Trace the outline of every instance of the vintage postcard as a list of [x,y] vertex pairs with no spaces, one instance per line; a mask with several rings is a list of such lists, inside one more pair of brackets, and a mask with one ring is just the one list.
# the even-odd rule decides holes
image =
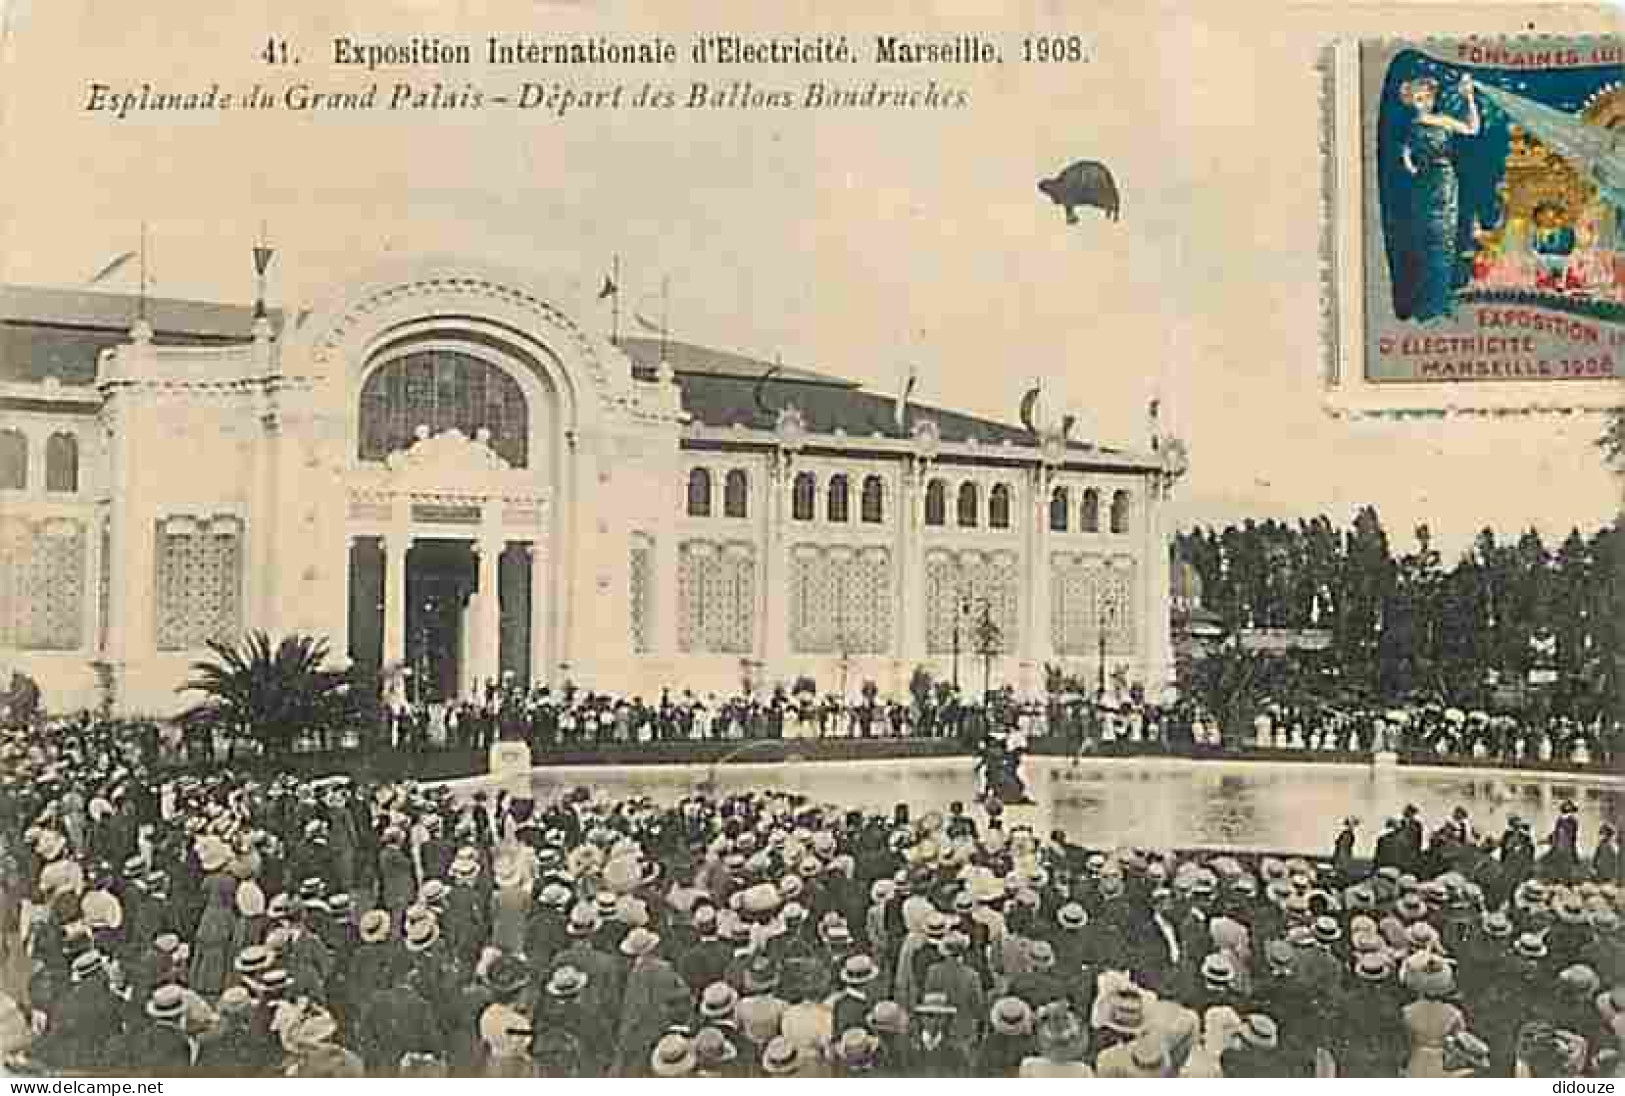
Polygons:
[[15,1086],[335,1078],[1542,1077],[1567,1092],[1616,1083],[1625,1024],[1620,765],[1625,305],[1625,47],[1610,5],[1253,3],[643,4],[589,0],[333,0],[320,6],[0,0],[0,1068]]

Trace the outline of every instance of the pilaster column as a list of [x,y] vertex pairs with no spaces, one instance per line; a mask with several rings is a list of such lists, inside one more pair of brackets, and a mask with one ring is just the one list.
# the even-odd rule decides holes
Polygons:
[[900,552],[901,658],[912,667],[926,662],[925,550],[923,532],[923,502],[929,466],[915,458],[910,458],[902,474],[898,517],[902,547]]
[[382,538],[385,558],[383,582],[384,614],[382,661],[385,666],[404,662],[406,655],[407,588],[406,583],[407,555],[412,539],[404,533],[392,532]]
[[1029,618],[1027,631],[1023,638],[1024,658],[1035,665],[1037,691],[1042,692],[1044,666],[1053,660],[1051,568],[1050,557],[1049,497],[1052,478],[1048,469],[1041,465],[1034,468],[1029,483],[1032,496],[1029,512]]
[[551,683],[554,675],[550,652],[551,645],[549,632],[550,610],[548,596],[551,584],[549,580],[550,560],[545,541],[538,539],[526,545],[530,560],[529,576],[530,586],[530,681],[532,685]]
[[786,498],[793,480],[792,463],[787,453],[781,451],[775,457],[769,480],[762,574],[764,586],[763,636],[761,643],[764,683],[770,683],[785,664],[788,648],[788,595],[786,577],[784,533]]
[[500,606],[500,557],[504,542],[497,537],[487,536],[481,538],[474,546],[478,561],[478,590],[472,612],[472,644],[470,650],[475,697],[483,698],[486,681],[499,678]]

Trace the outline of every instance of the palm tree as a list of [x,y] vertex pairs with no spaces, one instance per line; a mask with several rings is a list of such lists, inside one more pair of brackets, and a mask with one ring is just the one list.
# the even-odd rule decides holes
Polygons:
[[308,635],[289,635],[274,646],[267,633],[256,631],[246,636],[238,648],[213,640],[208,645],[215,659],[194,662],[190,679],[178,691],[203,693],[206,698],[181,716],[183,724],[249,735],[262,744],[268,754],[288,751],[296,734],[304,729],[318,732],[324,741],[359,713],[349,671],[323,668],[329,654],[326,640]]

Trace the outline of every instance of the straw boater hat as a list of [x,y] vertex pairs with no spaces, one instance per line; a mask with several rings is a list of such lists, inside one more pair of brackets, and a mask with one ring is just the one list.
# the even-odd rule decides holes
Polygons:
[[1040,970],[1049,970],[1055,966],[1056,958],[1053,946],[1046,940],[1035,940],[1028,947],[1028,959],[1033,968]]
[[918,1016],[926,1016],[949,1017],[956,1015],[958,1011],[957,1007],[951,1003],[946,993],[936,992],[929,992],[924,995],[916,1006],[914,1012]]
[[1130,988],[1113,992],[1107,1003],[1102,1026],[1123,1035],[1136,1036],[1145,1028],[1146,1010],[1143,995],[1137,990]]
[[360,919],[357,930],[360,941],[364,943],[374,943],[386,941],[390,936],[391,920],[387,910],[375,909],[367,912]]
[[871,957],[866,954],[857,954],[847,958],[843,964],[840,974],[841,982],[851,986],[866,985],[874,981],[879,976],[879,969]]
[[898,1002],[890,1000],[883,1000],[872,1006],[866,1017],[866,1025],[876,1033],[899,1036],[907,1034],[909,1027],[908,1014]]
[[659,1040],[651,1054],[651,1069],[657,1076],[668,1077],[684,1076],[692,1073],[697,1061],[691,1041],[681,1034],[673,1033],[664,1036]]
[[1322,916],[1317,918],[1313,924],[1313,931],[1315,939],[1320,943],[1329,944],[1334,943],[1342,938],[1342,930],[1336,920],[1328,916]]
[[699,1031],[692,1043],[697,1067],[703,1068],[720,1066],[735,1059],[738,1053],[735,1047],[727,1039],[721,1031],[714,1027],[705,1027]]
[[252,945],[241,950],[236,957],[234,968],[238,974],[248,977],[260,975],[274,967],[275,958],[270,949],[262,945]]
[[1246,1016],[1239,1034],[1244,1043],[1257,1049],[1274,1049],[1278,1044],[1278,1027],[1275,1021],[1266,1014],[1254,1013]]
[[1031,1007],[1019,997],[1004,997],[995,1002],[990,1013],[990,1023],[996,1033],[1008,1036],[1031,1035],[1033,1018]]
[[1212,952],[1202,961],[1201,972],[1205,984],[1210,988],[1222,988],[1231,986],[1235,982],[1236,974],[1233,962],[1224,952]]
[[622,954],[634,958],[645,956],[655,951],[661,941],[659,936],[645,928],[638,927],[632,929],[621,942],[619,949]]
[[1081,904],[1075,903],[1066,903],[1057,912],[1057,920],[1061,927],[1069,931],[1075,931],[1080,930],[1087,926],[1089,918],[1087,912]]
[[1360,955],[1354,967],[1354,972],[1359,979],[1369,982],[1386,982],[1392,974],[1393,966],[1386,954],[1382,952],[1365,952]]
[[420,906],[408,911],[405,924],[405,946],[407,951],[416,953],[426,950],[438,940],[440,933],[437,917],[430,911]]
[[797,1045],[781,1035],[771,1040],[763,1051],[762,1066],[764,1072],[772,1076],[783,1076],[795,1073],[800,1064],[800,1051]]
[[842,1033],[834,1049],[835,1057],[849,1069],[856,1070],[866,1070],[872,1067],[879,1047],[879,1042],[875,1035],[861,1028],[853,1027]]
[[1483,930],[1486,936],[1493,939],[1505,939],[1511,937],[1513,930],[1513,923],[1506,913],[1499,911],[1492,911],[1484,915],[1482,920]]
[[582,937],[593,935],[600,929],[601,921],[594,907],[590,904],[583,902],[575,905],[571,911],[566,926],[567,935]]
[[156,987],[145,1004],[145,1012],[152,1019],[161,1023],[174,1023],[179,1021],[185,1016],[187,1009],[187,1000],[184,988],[173,982]]
[[1514,945],[1515,952],[1522,958],[1537,960],[1547,958],[1549,950],[1542,936],[1536,933],[1527,932],[1520,935]]
[[714,1020],[727,1018],[733,1015],[738,998],[736,991],[727,983],[719,981],[709,985],[702,991],[699,1010],[701,1017],[707,1020]]
[[568,1000],[577,998],[589,983],[589,976],[574,966],[566,965],[555,970],[550,977],[546,987],[547,996],[561,1000]]

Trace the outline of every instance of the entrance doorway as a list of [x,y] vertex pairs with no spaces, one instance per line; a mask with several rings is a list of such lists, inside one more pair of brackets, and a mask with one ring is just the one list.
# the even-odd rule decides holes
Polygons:
[[464,663],[466,607],[478,580],[475,559],[467,541],[417,539],[407,557],[406,580],[406,657],[413,676],[408,686],[409,699],[426,703],[453,700],[461,696],[461,674]]

